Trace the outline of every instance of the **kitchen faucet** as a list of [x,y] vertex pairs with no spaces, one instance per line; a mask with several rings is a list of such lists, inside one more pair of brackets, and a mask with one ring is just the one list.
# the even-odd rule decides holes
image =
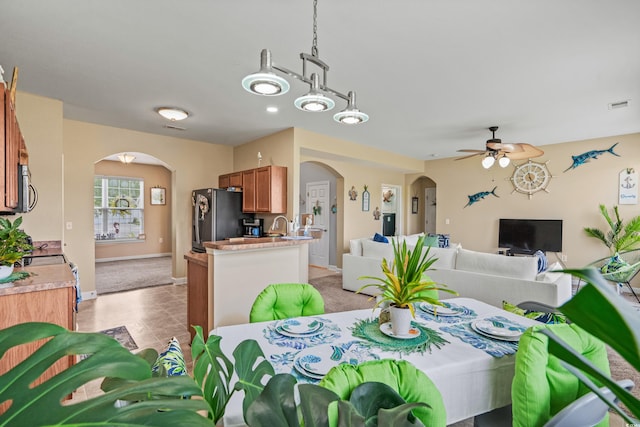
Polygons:
[[280,219],[284,219],[285,223],[285,233],[286,235],[288,224],[288,220],[285,216],[281,215],[279,215],[275,217],[273,222],[269,230],[272,231],[276,231],[278,228],[278,222]]

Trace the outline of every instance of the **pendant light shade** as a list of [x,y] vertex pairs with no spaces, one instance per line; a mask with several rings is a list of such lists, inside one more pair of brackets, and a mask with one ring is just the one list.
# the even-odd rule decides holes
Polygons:
[[276,96],[284,94],[289,90],[290,84],[283,78],[278,76],[272,71],[271,60],[271,54],[269,50],[263,49],[261,52],[260,71],[246,76],[242,81],[242,85],[244,89],[251,93],[267,96]]
[[348,104],[346,108],[340,112],[334,115],[334,120],[340,123],[347,124],[357,124],[362,123],[368,121],[369,117],[368,115],[358,110],[356,106],[355,98],[355,94],[352,90],[348,94]]
[[331,110],[335,105],[335,101],[319,92],[319,77],[316,73],[312,73],[311,78],[312,81],[311,86],[311,90],[305,95],[298,98],[294,101],[294,105],[300,110],[312,112],[319,112]]
[[123,154],[118,155],[118,158],[122,163],[127,164],[132,163],[134,159],[135,161],[135,156],[125,153]]

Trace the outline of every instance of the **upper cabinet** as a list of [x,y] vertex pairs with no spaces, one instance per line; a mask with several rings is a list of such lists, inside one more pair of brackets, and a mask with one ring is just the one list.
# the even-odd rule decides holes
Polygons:
[[9,213],[17,212],[18,204],[18,187],[19,183],[18,176],[18,166],[27,164],[28,157],[25,143],[19,127],[15,111],[15,106],[11,99],[10,90],[0,87],[0,145],[2,148],[0,151],[0,180],[4,181],[0,189],[0,212]]
[[271,213],[275,214],[286,213],[287,197],[287,168],[282,166],[267,166],[219,176],[219,188],[237,187],[241,187],[243,192],[243,212],[250,213]]
[[219,180],[218,187],[225,189],[230,187],[239,188],[243,188],[243,183],[242,172],[237,172],[218,176]]

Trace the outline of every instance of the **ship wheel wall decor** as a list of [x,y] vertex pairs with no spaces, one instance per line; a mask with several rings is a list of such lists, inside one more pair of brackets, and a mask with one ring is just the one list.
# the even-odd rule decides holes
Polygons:
[[548,162],[541,163],[530,160],[522,165],[514,165],[515,167],[514,171],[510,179],[514,187],[513,192],[517,192],[528,195],[530,200],[534,192],[543,191],[548,192],[547,187],[552,177],[548,169],[547,164]]

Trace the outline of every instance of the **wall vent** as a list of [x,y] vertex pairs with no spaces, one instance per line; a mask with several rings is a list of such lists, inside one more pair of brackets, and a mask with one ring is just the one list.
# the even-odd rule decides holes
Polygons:
[[171,129],[175,130],[184,131],[187,129],[185,128],[173,125],[167,124],[163,126],[164,128]]
[[614,109],[625,108],[629,106],[630,100],[623,100],[625,101],[621,101],[610,103],[608,105],[608,109],[612,110]]

